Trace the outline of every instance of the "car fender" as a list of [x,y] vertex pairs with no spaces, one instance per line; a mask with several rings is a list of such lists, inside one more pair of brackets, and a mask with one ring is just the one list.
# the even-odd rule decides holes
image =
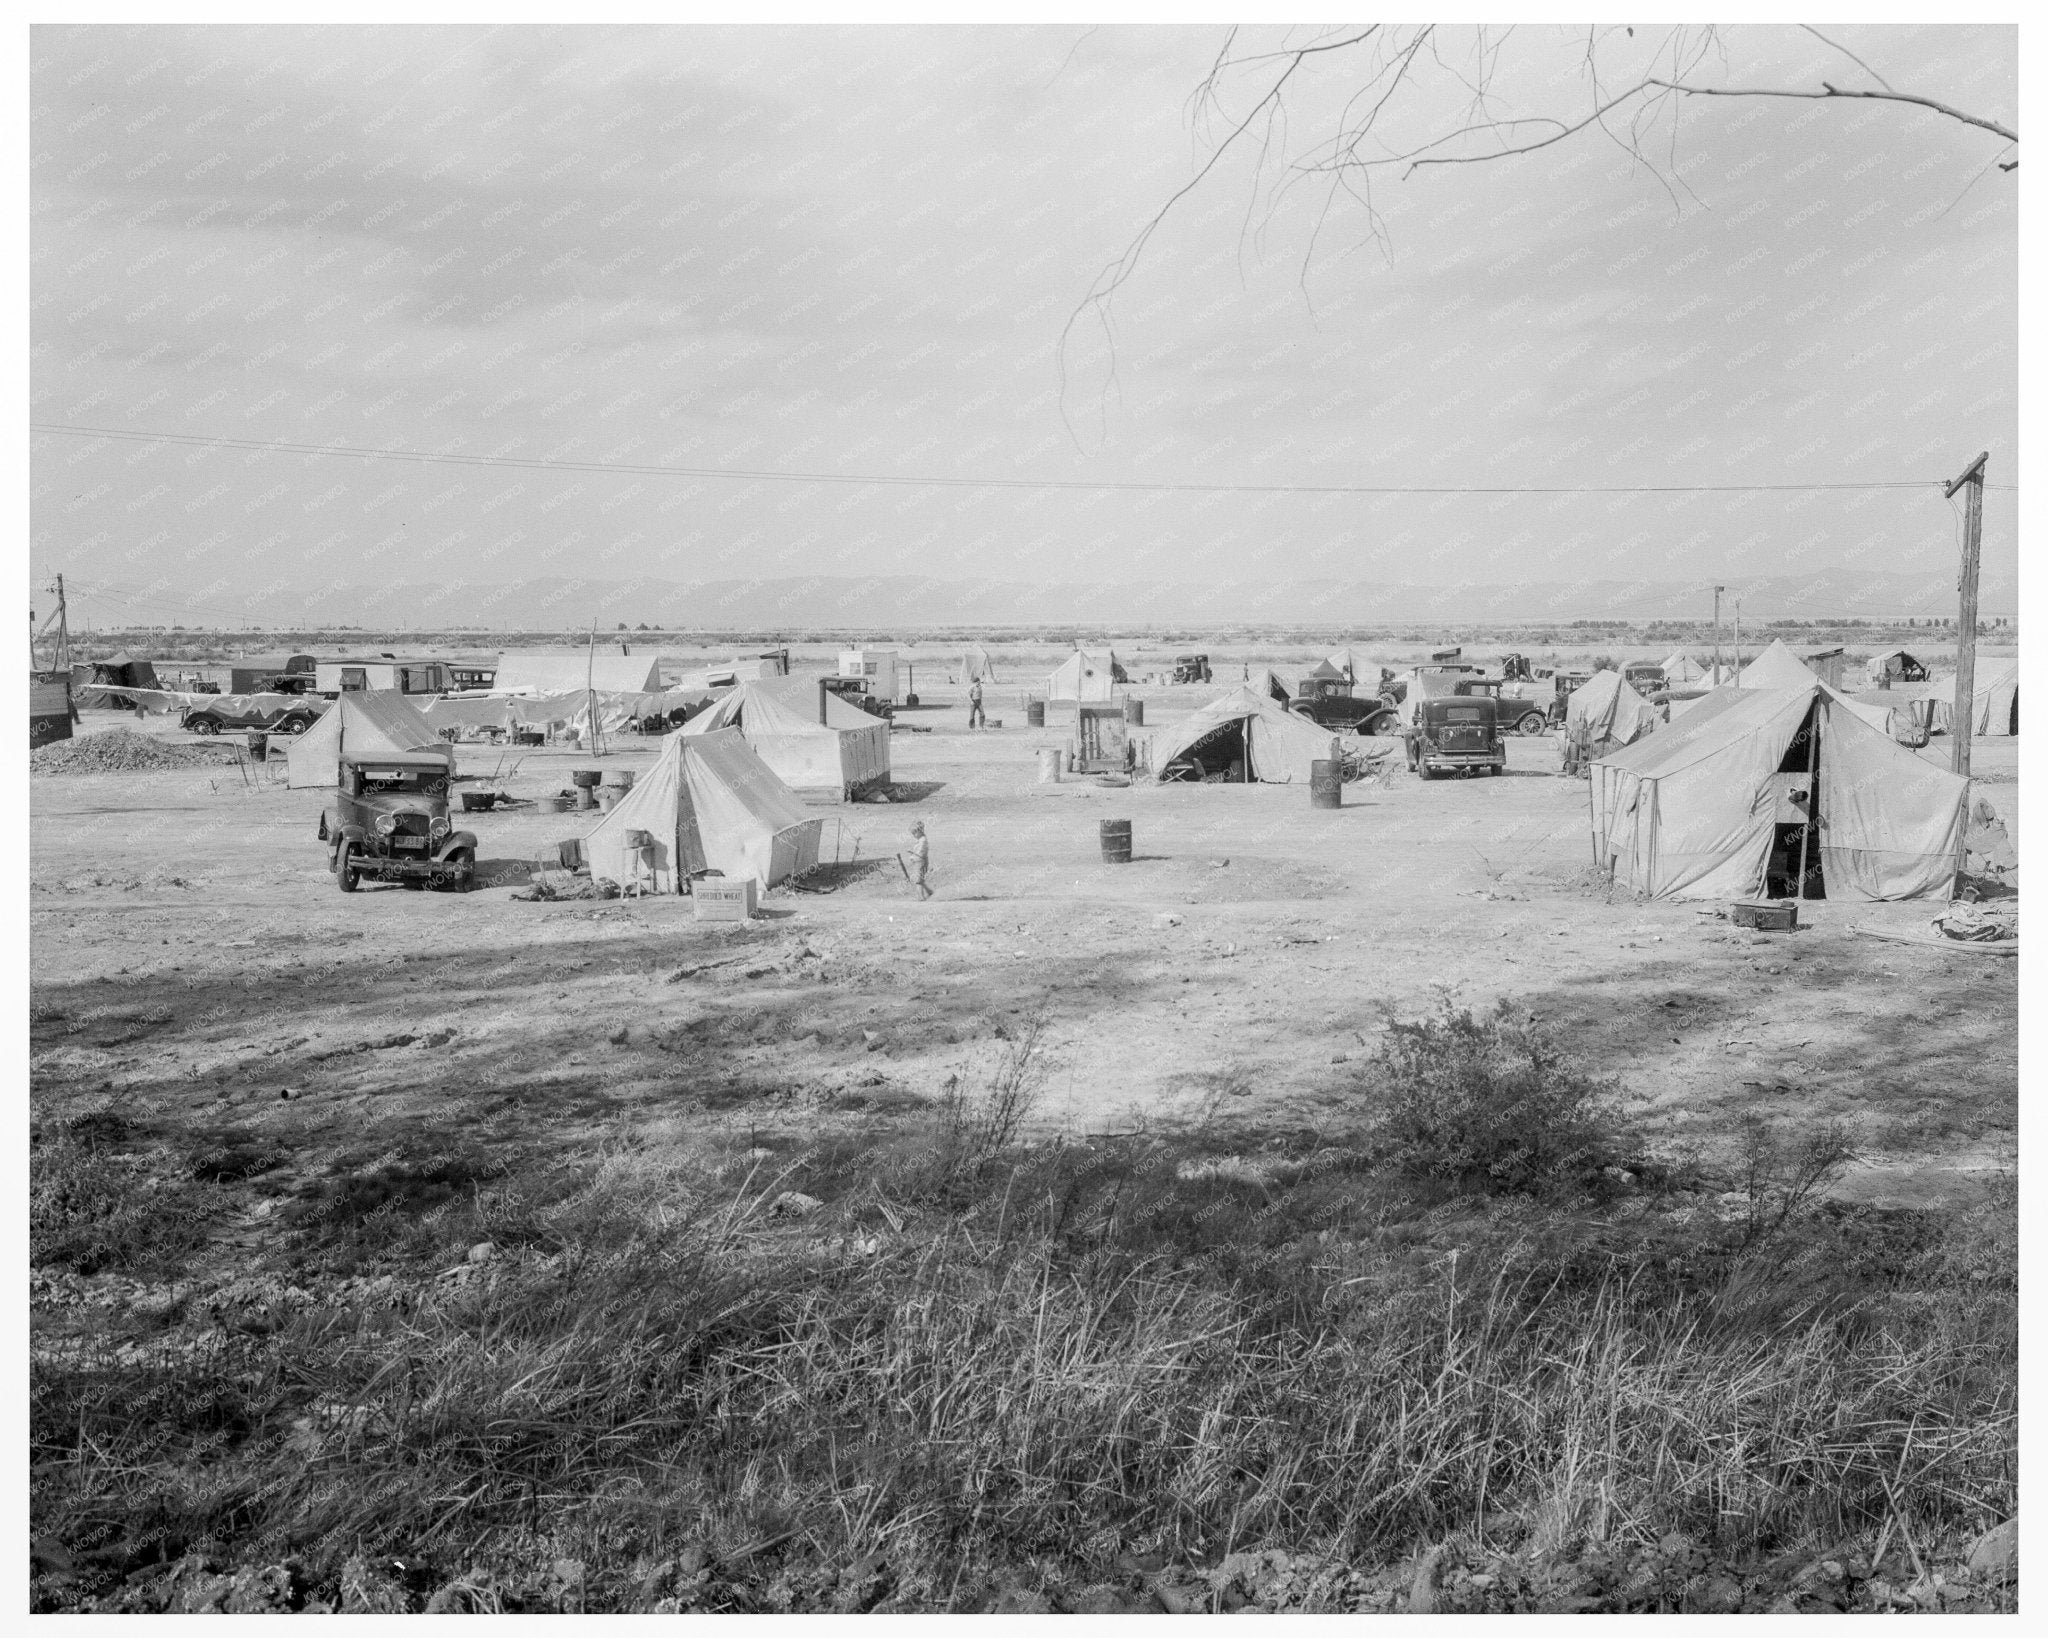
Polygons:
[[477,849],[477,839],[474,833],[464,830],[452,831],[443,841],[434,856],[437,862],[444,860],[456,849],[465,847],[469,849],[473,858]]

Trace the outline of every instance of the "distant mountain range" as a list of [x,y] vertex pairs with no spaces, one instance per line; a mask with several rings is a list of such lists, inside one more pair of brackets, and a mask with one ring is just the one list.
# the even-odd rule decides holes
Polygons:
[[[1422,585],[1340,580],[1073,583],[929,578],[818,576],[682,584],[671,580],[546,578],[485,585],[383,583],[327,589],[313,595],[278,593],[248,597],[245,616],[256,625],[299,628],[349,625],[376,630],[482,628],[532,631],[644,624],[655,629],[876,630],[955,626],[1134,628],[1165,626],[1456,624],[1590,620],[1703,620],[1713,612],[1712,581],[1541,581],[1518,584]],[[1838,568],[1728,583],[1724,615],[1740,594],[1744,620],[1955,616],[1957,592],[1952,576],[1884,574]],[[167,593],[157,621],[210,627],[240,599],[216,585],[201,619],[177,608]],[[2016,577],[1986,577],[1979,606],[1986,617],[2017,613]]]

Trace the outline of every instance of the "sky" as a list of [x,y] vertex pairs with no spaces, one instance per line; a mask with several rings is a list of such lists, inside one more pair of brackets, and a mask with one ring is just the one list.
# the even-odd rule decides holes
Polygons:
[[[1954,564],[1958,514],[1936,489],[1635,495],[1331,494],[1315,488],[1893,483],[1947,478],[1989,449],[1993,485],[2017,483],[2017,193],[1999,138],[1927,111],[1879,101],[1693,97],[1636,146],[1598,127],[1518,158],[1337,176],[1307,168],[1369,76],[1372,42],[1303,59],[1282,90],[1280,124],[1252,126],[1164,216],[1106,309],[1087,305],[1099,278],[1262,98],[1308,33],[1246,32],[1211,105],[1193,99],[1226,39],[1220,28],[36,28],[31,43],[31,421],[129,436],[31,435],[31,573],[81,589],[88,620],[227,618],[245,598],[367,584],[910,574],[1045,581],[1727,579],[1825,569],[1920,573]],[[1719,86],[1892,86],[2016,124],[2013,28],[1743,28],[1725,30],[1696,77]],[[1485,45],[1496,113],[1580,117],[1589,105],[1585,33],[1529,28]],[[1443,31],[1417,60],[1378,137],[1400,150],[1465,124],[1480,67],[1471,31]],[[1262,493],[928,486],[928,478],[1279,487]],[[252,449],[252,443],[451,453],[529,465],[450,465]],[[1986,495],[1986,574],[2013,571],[2016,493]],[[890,477],[869,485],[571,469],[547,463]],[[1603,36],[1609,84],[1660,42]]]

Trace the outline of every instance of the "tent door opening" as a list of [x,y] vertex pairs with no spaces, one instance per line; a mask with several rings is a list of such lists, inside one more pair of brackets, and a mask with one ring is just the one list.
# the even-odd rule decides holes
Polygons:
[[1250,762],[1245,732],[1248,719],[1239,719],[1218,728],[1192,745],[1176,759],[1169,776],[1186,781],[1244,783],[1250,782]]
[[1820,833],[1824,821],[1819,804],[1820,707],[1817,700],[1786,748],[1778,769],[1780,795],[1771,851],[1766,869],[1765,896],[1769,898],[1826,899]]

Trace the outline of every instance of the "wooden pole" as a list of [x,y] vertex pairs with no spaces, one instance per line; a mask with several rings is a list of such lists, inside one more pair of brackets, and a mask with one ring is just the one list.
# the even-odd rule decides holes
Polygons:
[[1811,706],[1808,732],[1808,782],[1805,806],[1805,822],[1801,829],[1798,886],[1794,898],[1804,900],[1806,893],[1809,847],[1817,820],[1818,805],[1817,792],[1817,752],[1823,695],[1816,690]]
[[1953,771],[1966,778],[1970,777],[1972,740],[1974,729],[1974,676],[1980,557],[1982,499],[1988,451],[1980,453],[1962,475],[1945,487],[1945,496],[1952,499],[1958,490],[1968,485],[1961,573],[1956,688],[1951,734],[1953,743]]
[[594,649],[597,622],[594,616],[591,629],[587,653],[586,688],[586,707],[590,754],[594,756],[600,755],[598,732],[598,715],[594,697]]
[[1714,613],[1713,617],[1714,633],[1714,683],[1717,688],[1722,683],[1721,666],[1722,661],[1721,644],[1721,595],[1725,587],[1716,584],[1713,588],[1714,600]]

